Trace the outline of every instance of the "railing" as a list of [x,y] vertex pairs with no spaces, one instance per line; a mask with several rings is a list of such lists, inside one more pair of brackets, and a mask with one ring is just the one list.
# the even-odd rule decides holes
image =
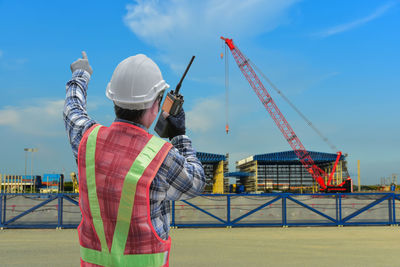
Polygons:
[[81,220],[81,216],[78,199],[80,195],[76,194],[62,193],[48,194],[26,193],[0,193],[0,228],[76,228]]
[[[392,193],[363,193],[341,194],[305,194],[273,193],[271,194],[231,194],[227,195],[205,194],[192,199],[172,202],[171,209],[171,227],[240,227],[263,226],[337,226],[360,225],[398,225],[400,220],[400,195]],[[79,195],[70,193],[48,194],[1,193],[0,198],[0,228],[76,228],[81,220],[81,215],[78,202]]]

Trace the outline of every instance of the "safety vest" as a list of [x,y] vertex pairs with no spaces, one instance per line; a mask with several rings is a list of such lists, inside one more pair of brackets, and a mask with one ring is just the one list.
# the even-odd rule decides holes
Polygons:
[[115,122],[109,127],[95,125],[84,134],[79,147],[78,156],[79,186],[80,193],[79,198],[82,220],[78,228],[78,232],[80,243],[81,266],[168,266],[171,243],[171,239],[164,240],[159,237],[151,223],[149,191],[150,185],[165,158],[172,146],[171,144],[146,132],[142,129],[128,123]]

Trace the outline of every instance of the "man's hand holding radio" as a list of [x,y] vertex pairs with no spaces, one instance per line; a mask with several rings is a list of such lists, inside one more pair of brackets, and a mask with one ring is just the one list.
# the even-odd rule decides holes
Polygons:
[[185,113],[183,109],[183,107],[176,116],[170,115],[166,118],[166,119],[170,125],[170,130],[168,138],[170,139],[170,140],[176,136],[181,135],[185,135],[186,131],[185,124]]

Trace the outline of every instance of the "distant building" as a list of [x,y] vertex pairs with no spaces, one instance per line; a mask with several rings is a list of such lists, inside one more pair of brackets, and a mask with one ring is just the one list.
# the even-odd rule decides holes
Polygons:
[[228,179],[224,177],[224,173],[228,172],[228,155],[224,155],[216,154],[201,152],[197,152],[196,155],[202,164],[204,169],[206,180],[206,185],[203,193],[215,193],[220,194],[227,193],[229,188],[229,184]]
[[27,176],[23,175],[18,175],[0,174],[0,192],[7,193],[24,193],[27,189],[31,191],[34,186],[39,187],[41,183],[41,176],[35,175],[34,176],[28,175]]
[[[238,178],[237,183],[245,186],[245,192],[269,192],[273,190],[283,190],[304,192],[302,191],[312,191],[315,182],[312,176],[303,166],[293,151],[285,151],[283,152],[269,153],[256,155],[240,160],[236,162],[236,167],[238,171],[252,174],[251,176]],[[314,161],[316,165],[326,172],[330,173],[337,157],[335,153],[326,153],[309,151],[310,156]],[[338,184],[348,177],[346,157],[342,155],[338,164],[334,177],[334,184]]]

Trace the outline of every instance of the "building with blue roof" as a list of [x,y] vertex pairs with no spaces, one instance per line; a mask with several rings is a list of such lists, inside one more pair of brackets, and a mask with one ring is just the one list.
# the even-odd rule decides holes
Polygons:
[[[280,152],[254,155],[236,162],[236,167],[239,172],[246,173],[250,173],[253,175],[246,177],[242,176],[237,178],[237,183],[244,185],[246,192],[268,192],[272,190],[286,190],[303,192],[306,191],[312,191],[314,188],[314,180],[310,173],[304,168],[294,151],[284,151]],[[311,151],[308,151],[315,164],[327,173],[330,173],[337,157],[337,154]],[[346,155],[342,155],[339,161],[334,177],[334,183],[339,184],[348,176],[347,168]]]
[[219,154],[215,154],[202,152],[197,152],[196,155],[202,164],[204,169],[206,180],[206,184],[205,189],[203,193],[228,193],[229,183],[228,178],[224,178],[224,173],[228,172],[228,156],[223,155]]

